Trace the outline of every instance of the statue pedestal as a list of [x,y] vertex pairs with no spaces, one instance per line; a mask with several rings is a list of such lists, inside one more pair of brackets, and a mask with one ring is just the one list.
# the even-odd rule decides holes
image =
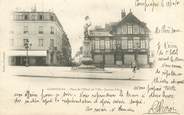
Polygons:
[[91,41],[87,39],[86,38],[83,42],[83,56],[81,60],[81,64],[82,63],[79,67],[79,69],[95,69],[97,68],[93,65],[93,61],[91,53]]

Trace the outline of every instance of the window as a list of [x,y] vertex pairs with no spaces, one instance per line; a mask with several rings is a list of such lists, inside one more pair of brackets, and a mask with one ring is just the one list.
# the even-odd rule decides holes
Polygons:
[[128,49],[133,49],[133,40],[128,40]]
[[14,39],[10,39],[10,46],[14,46]]
[[140,44],[138,39],[135,39],[134,42],[134,49],[139,49],[140,48]]
[[39,34],[43,34],[43,26],[39,26]]
[[54,39],[50,39],[50,47],[54,47]]
[[112,40],[112,49],[116,49],[116,40]]
[[122,39],[122,49],[127,49],[127,39]]
[[139,34],[139,26],[137,25],[133,25],[133,34]]
[[110,49],[110,41],[109,40],[105,40],[105,49]]
[[28,15],[24,15],[24,20],[28,20]]
[[43,15],[39,15],[39,20],[43,20]]
[[95,49],[99,49],[99,40],[96,40],[95,43]]
[[39,45],[38,43],[39,47],[43,47],[43,39],[39,39]]
[[100,40],[100,49],[104,49],[105,47],[104,40]]
[[24,34],[28,33],[28,26],[24,26]]
[[132,25],[128,25],[128,34],[132,34]]
[[127,27],[128,26],[124,25],[122,27],[122,34],[127,34]]
[[134,49],[139,49],[140,48],[139,37],[134,37],[134,42],[133,40],[134,46],[133,45]]
[[36,15],[32,15],[31,18],[32,20],[36,20]]
[[141,46],[139,46],[143,49],[147,48],[146,47],[146,43],[145,40],[141,40]]
[[145,48],[148,48],[149,47],[149,43],[148,40],[145,40]]
[[15,18],[15,20],[23,20],[24,18],[22,14],[17,14]]
[[117,40],[116,47],[116,49],[121,49],[121,40]]
[[54,27],[51,27],[51,29],[50,34],[54,34]]

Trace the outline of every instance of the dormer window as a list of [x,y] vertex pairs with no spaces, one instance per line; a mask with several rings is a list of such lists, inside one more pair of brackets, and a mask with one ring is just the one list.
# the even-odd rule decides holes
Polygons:
[[133,26],[132,25],[128,25],[128,34],[132,34],[133,33],[132,29],[133,31]]

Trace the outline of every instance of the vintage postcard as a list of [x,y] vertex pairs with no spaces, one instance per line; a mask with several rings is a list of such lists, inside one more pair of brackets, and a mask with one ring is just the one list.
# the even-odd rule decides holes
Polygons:
[[184,12],[184,0],[0,0],[0,41],[0,115],[97,115],[170,115],[184,115],[184,103],[183,99],[184,95]]

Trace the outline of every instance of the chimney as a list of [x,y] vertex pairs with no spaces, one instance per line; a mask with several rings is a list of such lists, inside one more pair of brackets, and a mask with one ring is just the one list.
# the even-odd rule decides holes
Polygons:
[[126,15],[125,9],[124,8],[121,12],[121,19],[123,19]]
[[34,6],[31,10],[31,12],[36,12],[37,11],[36,4],[34,4]]

